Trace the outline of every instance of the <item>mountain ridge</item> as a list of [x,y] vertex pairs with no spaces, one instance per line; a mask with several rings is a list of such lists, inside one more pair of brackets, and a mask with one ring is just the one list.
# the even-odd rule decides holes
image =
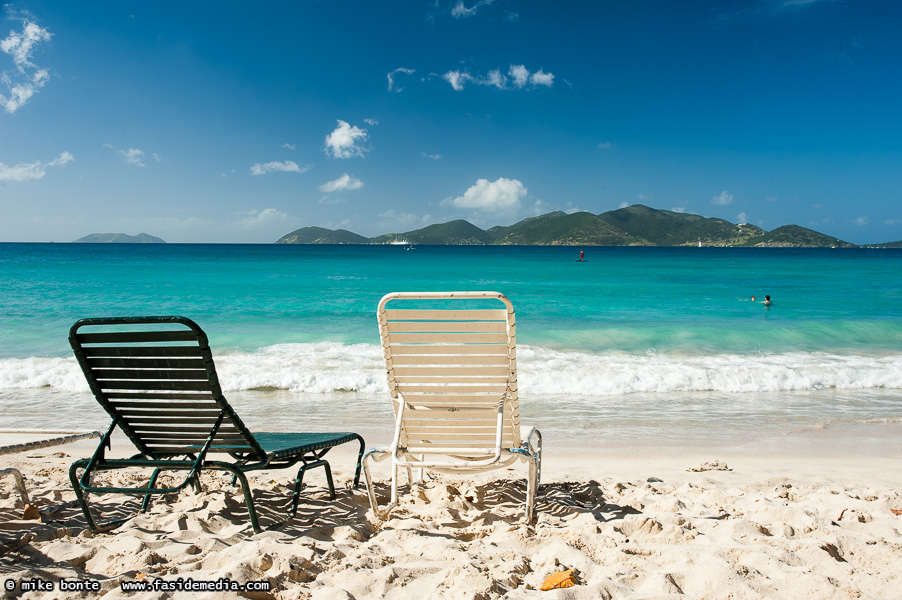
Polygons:
[[722,219],[658,209],[639,204],[599,214],[587,212],[566,213],[557,211],[524,219],[510,226],[496,226],[484,230],[462,219],[455,220],[401,233],[388,233],[369,238],[343,230],[333,230],[317,227],[301,228],[282,237],[275,243],[348,243],[371,244],[404,243],[428,245],[582,245],[617,246],[696,246],[799,247],[856,247],[856,245],[797,225],[785,225],[768,232],[752,224],[734,224]]
[[140,233],[136,235],[130,235],[123,233],[93,233],[73,241],[73,243],[167,243],[161,238],[144,233]]

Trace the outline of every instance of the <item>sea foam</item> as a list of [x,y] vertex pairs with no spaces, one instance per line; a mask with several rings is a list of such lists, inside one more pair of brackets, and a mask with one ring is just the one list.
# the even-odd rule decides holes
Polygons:
[[[540,347],[520,346],[518,357],[518,376],[520,393],[542,396],[613,396],[627,394],[709,391],[737,393],[838,389],[902,389],[902,355],[865,356],[799,352],[776,354],[686,356],[651,352],[638,354],[608,352],[599,354],[561,351]],[[330,393],[338,391],[381,393],[387,390],[381,349],[376,345],[324,342],[309,344],[278,344],[249,353],[215,351],[217,369],[224,391],[275,389],[309,393]],[[86,392],[88,388],[74,358],[0,359],[0,389],[23,389],[49,387],[71,392]]]

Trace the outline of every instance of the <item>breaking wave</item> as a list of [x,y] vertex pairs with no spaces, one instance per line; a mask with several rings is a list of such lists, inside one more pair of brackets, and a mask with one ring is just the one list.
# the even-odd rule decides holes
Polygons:
[[[902,389],[902,355],[847,355],[803,352],[747,355],[727,354],[687,356],[649,352],[643,354],[567,352],[538,347],[521,346],[518,350],[518,375],[521,393],[542,396],[612,396],[628,394],[708,391],[738,393],[836,389]],[[330,393],[338,391],[377,393],[387,390],[380,348],[374,344],[306,343],[281,344],[266,347],[251,353],[215,353],[217,368],[224,391],[274,389],[311,393]],[[50,387],[65,391],[86,392],[88,388],[74,358],[33,358],[0,360],[0,389],[22,389]]]

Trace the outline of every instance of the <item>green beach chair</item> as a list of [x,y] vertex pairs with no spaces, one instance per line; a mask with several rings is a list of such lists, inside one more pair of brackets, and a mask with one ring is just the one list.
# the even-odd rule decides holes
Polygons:
[[[477,473],[506,467],[519,460],[527,463],[526,522],[533,522],[535,501],[541,476],[542,437],[538,430],[532,428],[521,435],[517,377],[515,314],[510,299],[498,292],[402,292],[385,295],[378,305],[377,314],[390,392],[396,420],[394,438],[391,447],[369,449],[363,460],[369,498],[375,515],[382,516],[396,504],[398,499],[398,468],[406,468],[409,481],[411,469],[435,471],[455,475]],[[387,458],[392,461],[391,500],[385,513],[380,514],[368,465],[369,460],[379,461]]]
[[[144,496],[140,510],[147,511],[152,495],[178,492],[190,484],[200,490],[199,473],[202,469],[230,472],[240,485],[254,532],[262,531],[245,472],[287,468],[302,463],[296,476],[289,517],[296,515],[304,472],[321,466],[325,471],[331,499],[335,497],[330,465],[322,458],[332,447],[357,440],[360,444],[354,486],[359,484],[364,441],[357,433],[251,433],[223,396],[205,332],[190,319],[176,316],[145,317],[81,319],[70,328],[69,341],[95,398],[113,419],[92,458],[75,461],[70,468],[69,477],[88,525],[92,531],[110,530],[129,519],[96,524],[86,501],[86,493],[117,493]],[[108,487],[92,485],[92,476],[97,472],[136,467],[153,468],[147,487]],[[126,459],[106,458],[106,450],[111,447],[111,437],[117,426],[138,449],[138,454]],[[162,471],[188,471],[183,481],[171,487],[154,487]],[[225,460],[210,460],[213,454],[226,455]]]

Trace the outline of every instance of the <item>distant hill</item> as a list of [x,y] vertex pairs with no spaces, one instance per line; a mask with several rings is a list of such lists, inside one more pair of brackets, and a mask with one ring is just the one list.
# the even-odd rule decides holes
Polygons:
[[407,241],[414,244],[438,244],[457,245],[490,244],[494,243],[494,236],[474,225],[464,220],[456,220],[445,223],[431,225],[421,229],[399,234],[387,234],[370,239],[372,243],[390,243],[394,241]]
[[766,247],[855,247],[855,245],[820,233],[813,230],[794,225],[786,225],[752,238],[747,245]]
[[281,238],[276,243],[328,243],[383,244],[402,241],[414,244],[455,245],[480,244],[529,245],[696,246],[825,247],[855,247],[850,243],[795,225],[787,225],[768,232],[751,224],[736,224],[720,219],[651,208],[643,205],[635,205],[597,215],[588,212],[566,213],[559,211],[528,218],[509,226],[495,226],[486,231],[464,220],[457,220],[403,233],[392,233],[368,238],[343,230],[335,231],[317,227],[302,228]]
[[334,230],[318,227],[306,227],[294,231],[280,238],[276,243],[283,244],[366,244],[370,243],[370,239],[343,229]]
[[642,205],[635,205],[602,214],[598,217],[635,238],[647,240],[650,245],[665,246],[695,245],[738,246],[746,245],[750,238],[766,232],[760,228],[749,224],[737,225],[721,219],[704,217],[697,215],[655,209]]
[[902,248],[902,241],[895,241],[897,242],[892,242],[870,245],[868,247],[889,248]]
[[138,234],[133,236],[122,233],[94,233],[75,240],[73,243],[154,243],[159,244],[166,243],[163,239],[143,233]]
[[487,231],[495,237],[492,243],[510,245],[529,245],[533,244],[552,245],[650,245],[646,240],[635,238],[608,223],[599,216],[586,212],[567,214],[560,211],[526,219],[508,227],[493,227]]

